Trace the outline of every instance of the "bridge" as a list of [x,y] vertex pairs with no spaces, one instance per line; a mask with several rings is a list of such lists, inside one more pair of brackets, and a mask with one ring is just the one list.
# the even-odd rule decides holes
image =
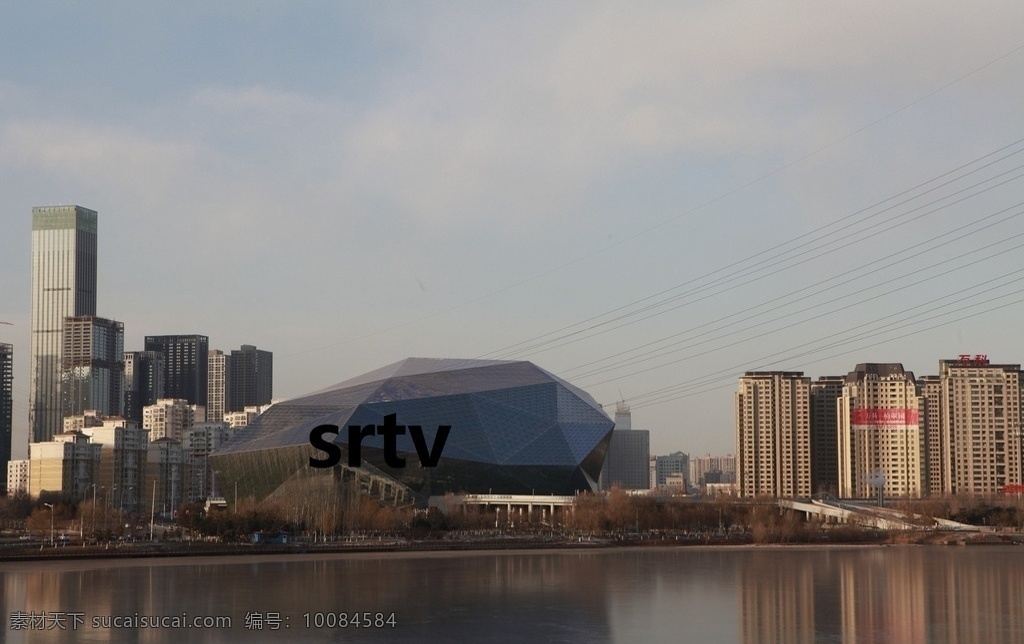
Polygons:
[[968,532],[981,532],[981,527],[919,514],[912,514],[889,508],[864,505],[846,501],[832,500],[827,501],[819,500],[802,501],[781,499],[777,502],[780,507],[803,513],[808,519],[816,518],[826,523],[849,523],[886,530],[916,530],[929,529],[954,530]]

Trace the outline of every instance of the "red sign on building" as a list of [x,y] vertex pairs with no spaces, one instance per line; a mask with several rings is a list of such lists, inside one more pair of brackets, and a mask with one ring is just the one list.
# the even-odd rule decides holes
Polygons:
[[870,408],[868,409],[857,409],[851,410],[851,423],[855,426],[866,426],[876,428],[902,428],[908,426],[914,426],[918,424],[919,416],[918,409],[898,409]]
[[985,366],[989,364],[989,360],[987,354],[974,354],[973,356],[970,354],[959,354],[958,361],[959,366]]

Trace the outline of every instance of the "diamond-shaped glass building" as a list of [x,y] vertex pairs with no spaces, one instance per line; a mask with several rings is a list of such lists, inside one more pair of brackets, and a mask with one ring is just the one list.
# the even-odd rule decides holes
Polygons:
[[[596,489],[614,423],[589,394],[529,362],[411,358],[310,394],[274,405],[210,456],[222,490],[229,494],[234,485],[246,496],[261,498],[301,493],[303,481],[330,475],[338,479],[361,479],[364,490],[383,498],[392,495],[423,505],[430,496],[456,493],[569,495]],[[393,414],[397,425],[411,429],[396,437],[397,457],[405,459],[405,467],[390,467],[385,459],[385,437],[371,434],[361,440],[359,468],[348,467],[348,426],[384,425],[386,416]],[[309,432],[324,424],[338,427],[337,436],[326,434],[343,452],[341,465],[327,469],[310,467],[310,458],[323,459],[328,455],[312,446]],[[413,441],[411,426],[420,427],[426,448],[438,448],[434,441],[440,425],[451,427],[436,467],[424,467]]]

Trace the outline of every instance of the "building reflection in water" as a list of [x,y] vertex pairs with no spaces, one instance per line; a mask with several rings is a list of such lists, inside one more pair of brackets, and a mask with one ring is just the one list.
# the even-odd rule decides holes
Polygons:
[[986,547],[878,547],[811,550],[774,548],[748,554],[738,586],[743,643],[830,641],[861,644],[899,642],[908,644],[1024,642],[1024,550],[1009,546]]
[[[287,624],[286,640],[301,642],[467,641],[622,642],[651,641],[777,643],[839,642],[844,643],[970,644],[1024,642],[1024,548],[1005,546],[953,547],[853,547],[811,548],[797,547],[658,548],[460,553],[261,556],[216,558],[6,563],[0,569],[0,599],[5,617],[3,642],[180,642],[182,630],[137,629],[105,630],[86,627],[73,638],[57,630],[12,630],[11,616],[16,613],[81,612],[85,617],[147,615],[231,616],[232,632],[188,630],[188,642],[280,641],[281,631],[245,629],[246,614],[278,614]],[[394,631],[344,631],[304,626],[304,613],[395,612],[398,623]]]

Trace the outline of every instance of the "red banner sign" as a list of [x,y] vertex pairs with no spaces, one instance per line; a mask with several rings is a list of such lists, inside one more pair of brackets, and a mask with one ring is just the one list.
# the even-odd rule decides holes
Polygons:
[[881,428],[899,428],[918,425],[919,419],[918,409],[886,409],[874,408],[872,409],[857,409],[851,410],[851,420],[853,426],[865,426]]

